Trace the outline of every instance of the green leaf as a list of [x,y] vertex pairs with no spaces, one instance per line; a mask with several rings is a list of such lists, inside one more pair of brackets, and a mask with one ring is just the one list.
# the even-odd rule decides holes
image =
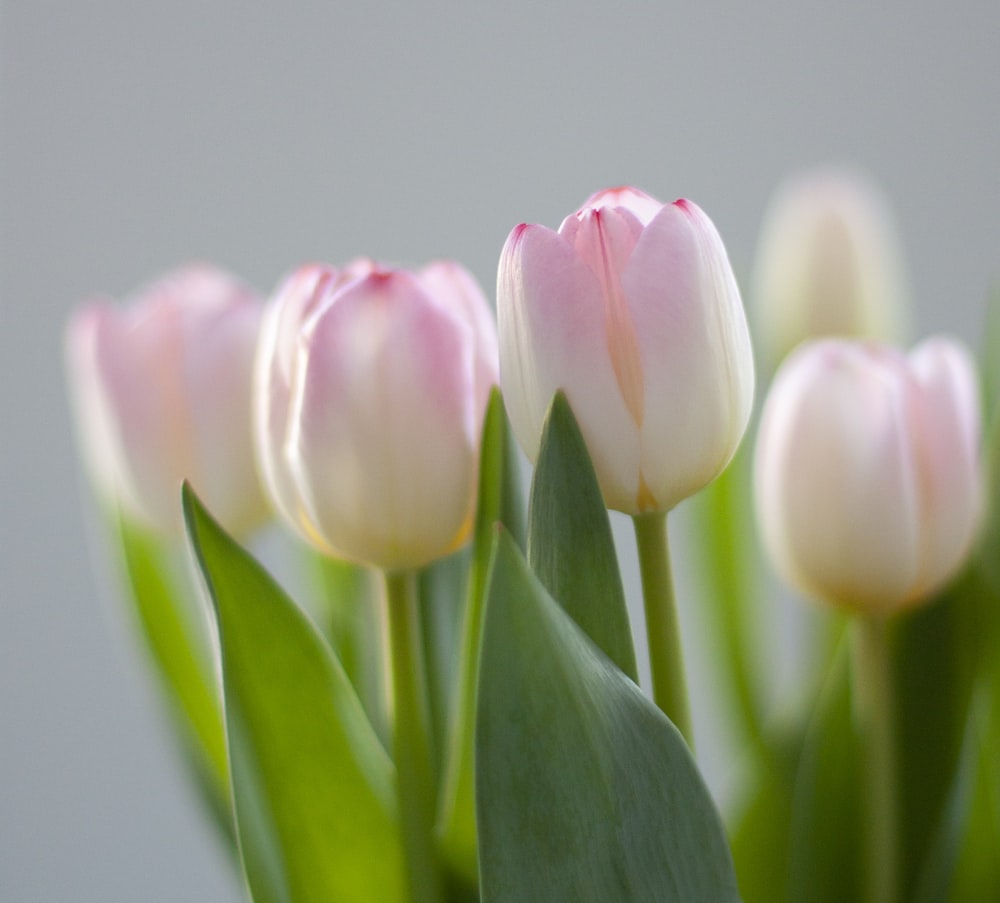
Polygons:
[[692,511],[699,579],[697,583],[703,597],[705,617],[710,623],[709,637],[713,644],[710,657],[733,703],[732,709],[747,740],[756,745],[762,743],[761,679],[759,659],[755,655],[763,639],[758,628],[760,620],[760,581],[757,567],[760,555],[756,542],[752,498],[752,448],[745,441],[725,471],[709,486],[689,501]]
[[468,890],[478,887],[478,865],[474,778],[475,704],[485,594],[495,523],[502,523],[516,537],[523,537],[523,519],[516,454],[499,390],[493,389],[485,416],[480,461],[478,504],[472,550],[456,695],[453,704],[452,725],[437,828],[441,847],[448,865],[459,882]]
[[235,841],[220,694],[209,663],[207,639],[193,617],[193,606],[177,590],[166,551],[161,540],[119,515],[118,528],[126,575],[138,625],[170,706],[187,760],[213,820],[231,843]]
[[372,728],[347,677],[325,640],[261,566],[227,535],[185,485],[183,506],[188,532],[215,608],[222,672],[228,745],[240,846],[248,882],[256,903],[361,903],[405,900],[401,843],[396,810],[394,769]]
[[309,549],[307,553],[319,576],[323,621],[335,654],[356,691],[369,719],[383,743],[388,744],[389,733],[388,694],[385,676],[386,664],[382,646],[383,620],[377,585],[368,567],[332,558]]
[[427,684],[427,697],[436,785],[440,785],[440,778],[446,763],[450,710],[457,678],[471,557],[469,549],[463,549],[458,552],[434,562],[420,572],[418,578],[419,608],[423,654]]
[[777,889],[787,887],[795,785],[802,748],[802,738],[797,726],[774,736],[764,735],[762,745],[767,751],[767,755],[758,755],[753,762],[753,770],[739,815],[735,820],[730,833],[733,856],[743,903],[775,903]]
[[546,420],[532,484],[529,510],[528,561],[541,583],[599,648],[636,683],[638,679],[632,634],[607,510],[582,436],[565,395],[560,391],[554,398]]
[[722,825],[683,738],[668,720],[575,624],[533,575],[513,541],[500,530],[493,566],[485,621],[480,676],[477,739],[477,794],[483,899],[489,903],[633,903],[674,901],[722,903],[738,899],[734,872]]
[[893,692],[896,702],[896,724],[900,821],[900,862],[904,899],[912,898],[916,879],[923,870],[939,827],[945,818],[950,793],[958,773],[979,658],[975,608],[978,583],[971,569],[943,593],[940,598],[900,619],[893,636]]
[[847,643],[845,638],[807,732],[799,763],[793,800],[788,895],[789,903],[842,903],[847,900],[862,900],[864,884],[862,786],[863,777],[861,739],[853,720]]

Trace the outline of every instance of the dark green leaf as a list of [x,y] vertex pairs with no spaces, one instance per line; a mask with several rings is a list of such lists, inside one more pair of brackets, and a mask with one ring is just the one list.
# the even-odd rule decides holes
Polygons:
[[453,705],[451,730],[438,824],[438,831],[443,852],[452,871],[467,888],[478,887],[478,868],[474,778],[475,701],[485,592],[495,523],[503,523],[515,537],[523,536],[523,520],[516,454],[499,390],[493,389],[484,421],[480,463],[478,504],[474,534],[456,694]]
[[[213,819],[230,841],[235,839],[232,821],[228,767],[219,689],[211,671],[208,641],[193,615],[194,606],[178,592],[166,550],[158,539],[124,518],[119,518],[118,525],[125,568],[138,625],[171,707],[187,759]],[[193,595],[196,589],[192,586],[188,593]]]
[[501,531],[492,567],[481,658],[477,736],[477,807],[481,845],[482,898],[489,903],[630,903],[674,901],[716,903],[738,900],[735,877],[722,825],[683,738],[667,719],[576,625],[534,576],[513,541]]
[[583,630],[634,682],[638,680],[631,629],[608,515],[586,446],[564,393],[556,394],[546,420],[532,484],[529,512],[528,561],[541,582]]
[[900,819],[900,859],[904,898],[908,899],[930,853],[935,834],[945,817],[950,792],[955,784],[977,669],[978,647],[975,615],[977,584],[974,573],[969,571],[946,591],[941,598],[901,618],[893,634],[893,674],[897,716],[896,722]]
[[824,689],[806,736],[799,764],[793,801],[788,896],[789,903],[836,903],[863,899],[864,880],[861,741],[852,717],[852,704],[847,649],[844,643]]
[[255,560],[229,538],[201,505],[188,486],[184,489],[184,511],[189,535],[215,608],[222,670],[228,743],[240,846],[249,885],[257,903],[362,903],[405,900],[401,843],[396,811],[394,769],[364,713],[350,682],[323,637]]

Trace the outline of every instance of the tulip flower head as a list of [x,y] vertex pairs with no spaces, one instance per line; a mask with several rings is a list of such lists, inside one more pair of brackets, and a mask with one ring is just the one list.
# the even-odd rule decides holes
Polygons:
[[269,513],[256,472],[251,443],[251,394],[253,363],[263,306],[257,295],[229,274],[207,266],[197,266],[174,271],[140,292],[121,308],[101,300],[78,309],[69,323],[67,338],[68,366],[84,454],[99,491],[132,518],[160,531],[181,532],[180,483],[187,478],[223,524],[240,533],[260,523]]
[[853,172],[823,169],[798,175],[784,183],[774,195],[764,219],[753,272],[753,298],[763,358],[776,364],[798,343],[809,338],[852,337],[891,342],[900,340],[904,325],[907,295],[900,243],[888,203],[876,187]]
[[497,382],[496,335],[487,301],[471,276],[456,263],[436,262],[417,272],[386,268],[364,259],[341,269],[320,265],[305,266],[291,275],[275,294],[267,314],[257,358],[255,440],[261,471],[275,507],[300,535],[328,554],[393,570],[420,567],[460,547],[470,535],[477,479],[480,432],[490,389]]
[[925,341],[907,356],[887,346],[833,339],[806,343],[793,352],[779,370],[765,404],[756,449],[756,487],[758,516],[765,546],[781,574],[805,594],[860,613],[884,615],[924,601],[956,572],[971,549],[979,519],[982,490],[979,457],[980,420],[977,384],[969,352],[952,340],[938,338]]
[[596,193],[555,231],[536,224],[515,227],[503,249],[497,281],[501,384],[515,435],[532,461],[537,455],[544,418],[554,393],[564,391],[578,421],[609,507],[631,514],[666,511],[713,480],[732,458],[747,424],[752,402],[754,379],[750,341],[738,289],[722,241],[708,217],[693,202],[682,200],[666,205],[631,187]]

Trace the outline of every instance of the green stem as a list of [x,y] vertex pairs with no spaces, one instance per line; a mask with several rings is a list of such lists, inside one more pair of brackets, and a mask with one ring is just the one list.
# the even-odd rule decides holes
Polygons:
[[873,616],[856,618],[853,623],[852,648],[855,688],[865,759],[866,851],[866,886],[868,903],[895,903],[898,899],[898,839],[896,795],[895,743],[893,722],[891,669],[885,619]]
[[693,749],[693,737],[684,669],[681,641],[668,547],[666,513],[654,513],[633,517],[641,576],[654,701],[676,726]]
[[429,734],[429,717],[415,573],[385,573],[388,631],[390,648],[393,703],[393,755],[396,765],[401,827],[411,903],[441,903],[444,899],[443,880],[433,838],[435,792]]

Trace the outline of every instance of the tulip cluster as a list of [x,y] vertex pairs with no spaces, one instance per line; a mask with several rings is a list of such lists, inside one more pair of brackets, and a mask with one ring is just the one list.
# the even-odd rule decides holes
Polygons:
[[[750,332],[730,259],[712,220],[689,199],[665,203],[627,186],[595,193],[557,227],[518,224],[499,256],[496,323],[477,281],[457,263],[438,261],[412,271],[361,258],[341,266],[313,263],[294,269],[266,302],[233,276],[204,265],[171,272],[120,307],[103,300],[84,305],[68,324],[67,357],[83,455],[121,540],[132,599],[203,788],[235,844],[253,898],[442,903],[446,900],[773,900],[777,871],[788,867],[788,900],[898,902],[916,895],[917,874],[962,871],[955,859],[973,765],[992,776],[1000,718],[974,725],[973,686],[987,703],[1000,692],[987,652],[945,647],[969,623],[987,623],[991,588],[972,552],[987,520],[979,389],[974,358],[956,339],[930,338],[907,354],[884,342],[898,337],[904,295],[894,236],[879,195],[852,178],[823,172],[788,184],[772,206],[760,243],[755,292],[769,384],[756,437],[754,470],[737,450],[751,422],[756,380]],[[697,770],[667,532],[667,513],[715,482],[700,502],[704,593],[727,654],[721,664],[760,787],[747,787],[748,807],[727,834]],[[829,691],[776,741],[752,680],[748,632],[761,600],[740,561],[751,554],[751,482],[763,549],[791,587],[850,615],[853,680],[817,653],[814,679]],[[318,555],[329,623],[313,622],[229,534],[245,538],[273,514]],[[607,508],[632,517],[640,572],[652,699],[638,690],[633,639]],[[204,579],[216,630],[206,637],[171,566],[182,524]],[[507,422],[535,469],[526,532]],[[934,698],[921,697],[920,720],[895,697],[929,687],[936,667],[951,683]],[[914,610],[938,600],[932,630]],[[834,647],[838,619],[816,619]],[[829,768],[839,798],[819,790]],[[921,743],[896,744],[896,728]]]

